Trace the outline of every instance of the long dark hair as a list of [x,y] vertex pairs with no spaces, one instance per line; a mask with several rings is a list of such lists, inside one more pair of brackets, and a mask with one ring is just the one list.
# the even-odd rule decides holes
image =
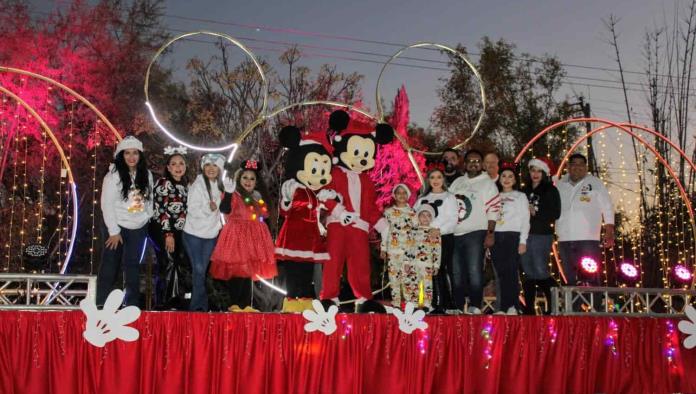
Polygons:
[[[147,200],[150,192],[149,173],[147,167],[145,152],[139,151],[139,159],[136,167],[135,188],[139,189],[145,199]],[[118,172],[122,187],[121,194],[124,201],[128,201],[128,195],[131,188],[131,180],[130,171],[124,157],[124,151],[120,151],[116,156],[114,160],[115,171]]]
[[[212,201],[212,195],[211,184],[209,178],[206,176],[204,168],[202,169],[202,173],[201,175],[204,181],[210,200]],[[217,187],[219,192],[222,193],[224,192],[224,187],[223,183],[222,174],[223,170],[218,167],[217,183]]]
[[[523,190],[527,190],[531,191],[534,189],[532,180],[531,179],[530,170],[528,170],[524,177],[524,186]],[[551,184],[552,180],[550,176],[545,173],[547,172],[541,171],[542,175],[541,181],[540,182],[538,186],[542,186],[544,185]]]
[[443,178],[443,186],[442,184],[443,191],[447,191],[448,190],[447,186],[444,182],[445,177],[444,172],[444,171],[438,168],[433,168],[428,171],[425,178],[425,182],[423,184],[423,188],[422,186],[420,197],[422,197],[428,195],[432,190],[430,186],[429,181],[430,175],[434,173],[434,172],[438,172],[442,174]]
[[251,193],[248,192],[242,187],[240,182],[242,174],[246,171],[253,172],[256,176],[256,184],[255,189],[261,196],[264,200],[268,201],[267,198],[268,194],[266,186],[261,175],[261,171],[257,170],[257,171],[250,169],[245,169],[239,168],[234,174],[234,178],[236,185],[236,191],[244,197],[253,197],[253,192]]
[[[179,183],[184,185],[188,185],[188,164],[184,155],[176,153],[167,157],[163,173],[163,176],[173,183]],[[180,181],[176,181],[168,169],[168,166],[173,158],[177,156],[181,157],[184,162],[186,166],[186,170],[182,177]]]
[[500,193],[501,192],[503,191],[503,187],[501,181],[503,172],[508,171],[508,172],[512,172],[513,175],[515,180],[515,184],[512,186],[512,190],[520,190],[520,181],[519,176],[516,170],[511,168],[503,168],[500,172],[498,179],[496,182],[496,185]]

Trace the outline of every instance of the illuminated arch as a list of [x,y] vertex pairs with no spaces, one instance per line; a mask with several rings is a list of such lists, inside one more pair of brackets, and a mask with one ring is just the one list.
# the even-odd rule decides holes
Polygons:
[[73,217],[70,241],[65,260],[61,266],[60,274],[66,273],[73,252],[78,222],[78,208],[77,187],[69,163],[59,142],[50,128],[43,119],[28,103],[11,91],[0,85],[0,92],[8,96],[15,101],[34,117],[39,123],[41,127],[51,140],[56,148],[67,173],[68,180],[71,186],[73,207]]
[[107,127],[118,141],[122,139],[121,135],[107,118],[101,113],[97,107],[84,97],[69,87],[53,79],[40,74],[25,70],[11,67],[0,66],[0,72],[4,72],[23,75],[39,79],[52,85],[57,87],[66,92],[90,108],[96,115]]
[[[560,164],[556,176],[560,175],[564,165],[568,158],[577,147],[591,136],[612,127],[622,131],[636,139],[645,147],[650,150],[665,167],[677,185],[681,196],[687,208],[693,231],[696,235],[696,224],[691,203],[685,190],[675,173],[672,167],[657,151],[654,146],[629,129],[635,128],[649,133],[664,141],[677,151],[685,159],[692,169],[696,170],[696,167],[689,157],[677,146],[670,140],[663,135],[651,129],[641,126],[628,123],[617,123],[602,119],[596,118],[576,118],[558,122],[546,127],[531,139],[520,151],[515,159],[515,163],[519,163],[524,155],[533,144],[546,134],[559,127],[572,123],[581,123],[588,122],[603,123],[604,125],[592,130],[579,138],[568,151]],[[554,244],[554,256],[561,275],[565,278],[562,267],[559,262],[558,253]],[[695,282],[692,280],[692,288]]]

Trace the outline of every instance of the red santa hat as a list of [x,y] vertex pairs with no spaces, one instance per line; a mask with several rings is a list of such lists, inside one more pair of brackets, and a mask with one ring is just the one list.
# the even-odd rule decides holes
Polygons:
[[537,158],[531,159],[528,163],[528,168],[535,167],[541,170],[547,174],[547,176],[551,176],[552,174],[553,163],[548,159],[544,157],[539,157],[541,158]]
[[370,135],[374,137],[377,134],[373,122],[355,118],[351,118],[348,113],[342,110],[336,110],[329,116],[329,128],[337,133],[332,137],[334,141],[339,142],[342,138],[341,134],[361,135],[364,136]]
[[315,144],[320,145],[327,151],[330,156],[333,152],[333,147],[329,142],[327,136],[325,132],[302,132],[301,135],[301,139],[298,146],[305,146]]

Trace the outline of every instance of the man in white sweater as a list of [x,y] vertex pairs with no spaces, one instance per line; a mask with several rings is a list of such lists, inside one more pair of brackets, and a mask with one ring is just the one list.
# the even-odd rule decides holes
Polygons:
[[464,157],[464,162],[466,173],[454,181],[448,190],[456,196],[459,206],[458,224],[455,228],[453,271],[454,295],[457,308],[463,308],[468,292],[469,300],[469,313],[480,314],[483,297],[483,270],[485,249],[493,246],[495,226],[499,215],[500,207],[500,197],[498,189],[487,173],[482,170],[483,155],[478,151],[470,149]]
[[583,258],[591,258],[596,264],[596,273],[583,272],[587,282],[593,285],[599,285],[602,259],[600,241],[602,226],[604,221],[604,247],[611,248],[614,244],[614,213],[611,199],[606,188],[601,180],[588,173],[587,161],[586,157],[580,154],[575,154],[570,157],[568,167],[568,173],[557,182],[557,186],[561,200],[561,215],[556,224],[556,232],[559,243],[559,247],[566,283],[571,286],[577,283],[578,270],[582,263]]

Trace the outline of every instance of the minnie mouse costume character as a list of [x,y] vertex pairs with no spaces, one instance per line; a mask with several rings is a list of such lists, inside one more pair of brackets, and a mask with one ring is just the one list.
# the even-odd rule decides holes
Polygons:
[[286,180],[281,187],[281,196],[280,213],[283,217],[284,221],[276,240],[275,254],[281,276],[285,281],[287,295],[282,309],[287,312],[299,311],[311,306],[311,299],[315,297],[312,283],[314,263],[325,263],[330,259],[326,246],[326,230],[319,221],[321,209],[335,209],[337,194],[333,190],[322,189],[330,183],[332,162],[330,153],[333,149],[329,143],[325,133],[321,132],[303,133],[295,126],[286,126],[280,132],[279,139],[282,146],[288,149],[285,170]]
[[324,266],[321,300],[337,302],[340,290],[340,280],[345,263],[348,265],[348,280],[359,304],[372,298],[370,279],[371,267],[368,233],[373,228],[381,233],[389,226],[375,203],[376,199],[375,186],[366,172],[375,166],[376,144],[386,144],[392,141],[394,134],[393,128],[387,124],[377,124],[376,129],[368,129],[348,128],[350,118],[345,111],[337,110],[330,115],[330,129],[337,133],[332,138],[332,145],[334,149],[334,167],[331,174],[333,179],[329,187],[342,196],[342,204],[332,211],[327,221],[327,237],[330,259]]

